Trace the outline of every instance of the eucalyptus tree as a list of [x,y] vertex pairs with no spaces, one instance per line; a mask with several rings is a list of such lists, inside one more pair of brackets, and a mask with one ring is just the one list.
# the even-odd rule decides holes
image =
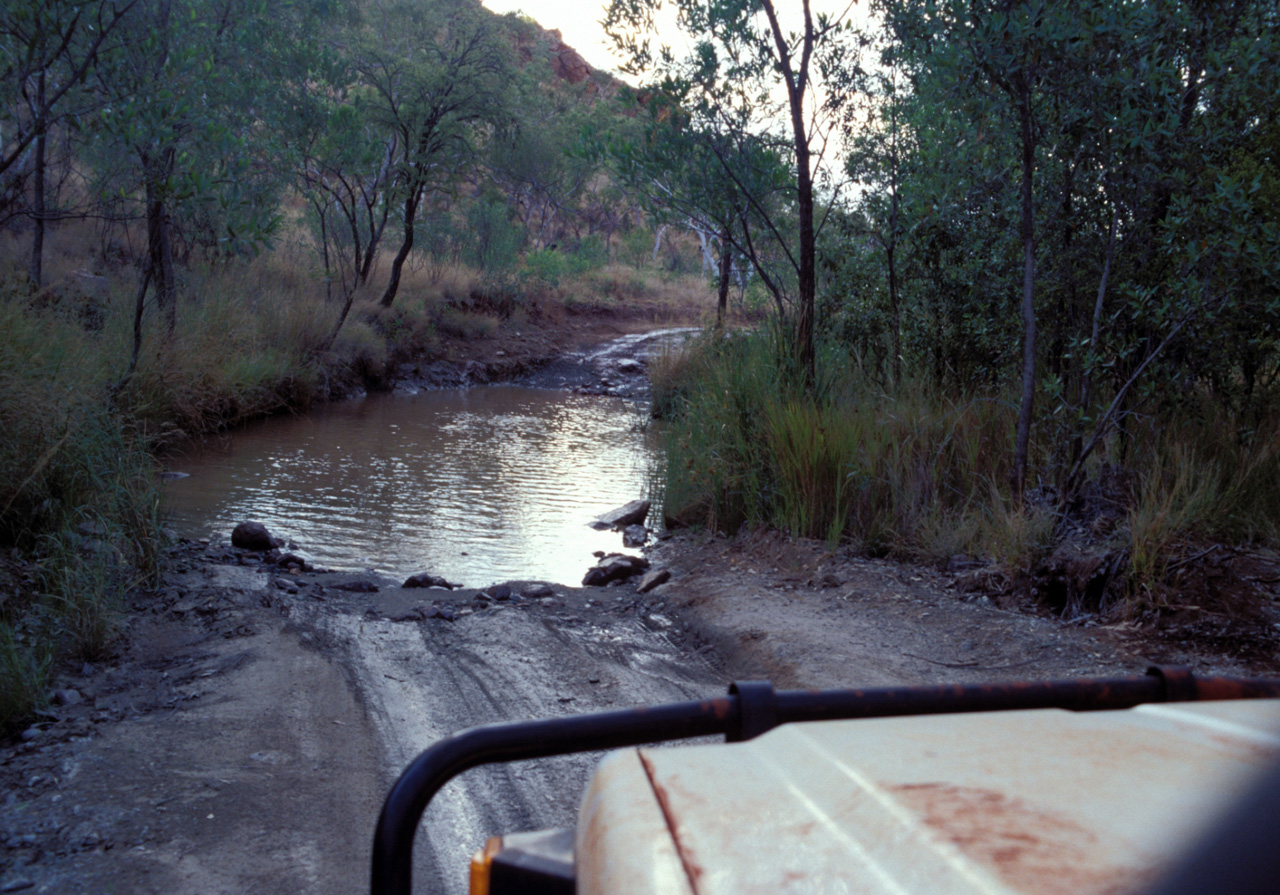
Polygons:
[[[806,0],[798,11],[771,0],[729,0],[725,2],[675,0],[676,21],[690,48],[680,56],[669,46],[652,47],[661,0],[611,0],[604,26],[618,48],[629,58],[625,70],[648,76],[650,83],[682,99],[696,129],[730,137],[714,155],[717,166],[738,185],[764,229],[794,272],[794,359],[807,386],[814,383],[814,301],[816,289],[816,243],[821,224],[815,221],[815,189],[830,172],[822,166],[835,124],[835,114],[848,96],[843,90],[826,88],[849,83],[845,72],[856,64],[857,44],[847,19],[813,12]],[[762,143],[782,155],[791,171],[792,200],[784,205],[794,215],[795,231],[752,189],[751,176],[736,165],[759,157],[754,147]],[[782,20],[791,13],[798,21]]]
[[598,126],[597,119],[612,117],[602,104],[589,104],[578,91],[555,84],[548,64],[527,67],[511,87],[510,112],[502,126],[495,128],[485,166],[488,177],[508,195],[508,204],[524,224],[530,246],[541,248],[559,239],[558,230],[567,227],[578,228],[579,204],[598,171],[597,161],[579,146],[581,132]]
[[676,93],[655,90],[646,93],[630,127],[612,127],[607,138],[595,140],[595,150],[630,195],[662,226],[677,226],[696,232],[704,248],[704,271],[714,246],[719,253],[712,263],[718,279],[717,322],[723,323],[735,253],[759,271],[782,316],[786,314],[789,280],[778,268],[778,256],[759,234],[768,225],[762,222],[761,209],[768,213],[780,227],[786,216],[784,205],[790,194],[790,173],[773,148],[744,134],[731,135],[716,129],[711,122],[696,123],[686,111],[686,102]]
[[284,39],[266,5],[248,0],[227,3],[210,0],[137,0],[136,13],[120,36],[123,46],[111,64],[95,68],[95,86],[104,99],[104,108],[90,124],[88,153],[97,177],[97,188],[116,216],[129,216],[137,203],[147,231],[147,259],[143,282],[152,281],[170,338],[176,327],[177,261],[197,248],[220,257],[255,247],[270,235],[277,222],[278,191],[283,182],[276,163],[277,133],[270,114],[275,49]]
[[274,6],[252,0],[138,0],[127,26],[117,30],[120,51],[93,71],[93,86],[102,100],[102,109],[85,124],[84,151],[104,217],[126,225],[139,219],[145,222],[146,246],[135,303],[132,357],[115,391],[127,384],[138,363],[148,291],[153,292],[164,321],[161,351],[170,350],[176,333],[179,268],[197,252],[212,261],[226,260],[265,247],[279,224],[281,196],[289,171],[281,117],[290,110],[284,83],[305,78],[316,7],[304,3]]
[[[112,52],[115,33],[133,9],[137,0],[38,0],[15,0],[0,7],[0,216],[11,219],[14,212],[27,214],[33,227],[28,277],[37,289],[42,285],[44,241],[48,213],[47,202],[48,136],[56,127],[91,111],[95,100],[81,86],[102,57]],[[20,200],[30,178],[30,199],[24,209]]]
[[[883,252],[890,317],[891,363],[893,382],[902,381],[902,287],[898,253],[909,226],[904,205],[904,179],[910,176],[909,167],[918,155],[914,144],[915,132],[910,123],[904,68],[898,46],[893,42],[890,28],[886,24],[879,38],[880,65],[865,71],[856,71],[858,92],[863,101],[847,103],[844,127],[848,151],[845,167],[851,178],[866,188],[861,202],[863,215],[845,219],[847,230],[867,232]],[[866,221],[867,227],[848,226],[855,221]]]
[[475,164],[485,126],[499,121],[510,76],[509,52],[497,27],[483,9],[468,0],[402,0],[368,11],[373,18],[366,27],[360,43],[352,49],[352,63],[371,96],[368,111],[369,119],[397,141],[399,148],[389,200],[398,204],[402,242],[392,262],[389,281],[379,303],[386,308],[392,305],[399,289],[403,266],[414,246],[417,218],[429,193],[453,189],[464,169]]
[[394,168],[400,147],[397,137],[373,126],[365,112],[363,92],[341,59],[331,58],[321,71],[313,71],[299,89],[297,111],[292,120],[297,186],[314,212],[328,297],[337,284],[342,308],[322,347],[327,350],[335,341],[350,312],[357,289],[368,281],[391,210],[388,194],[395,182]]
[[[967,319],[993,333],[999,349],[1014,295],[1021,312],[1020,400],[1014,482],[1019,491],[1025,486],[1028,445],[1037,386],[1055,401],[1054,416],[1068,439],[1066,484],[1076,483],[1087,457],[1124,416],[1125,403],[1163,366],[1165,382],[1224,384],[1250,378],[1233,367],[1245,355],[1256,369],[1275,344],[1275,228],[1258,197],[1266,168],[1247,161],[1265,142],[1267,112],[1278,101],[1276,3],[1174,1],[1154,4],[1104,0],[1059,5],[1036,0],[882,0],[910,90],[903,104],[914,146],[910,177],[898,181],[910,211],[908,266],[918,275],[943,277],[938,248],[950,253],[949,277],[959,276]],[[1041,322],[1047,324],[1051,348],[1046,358],[1035,342]]]

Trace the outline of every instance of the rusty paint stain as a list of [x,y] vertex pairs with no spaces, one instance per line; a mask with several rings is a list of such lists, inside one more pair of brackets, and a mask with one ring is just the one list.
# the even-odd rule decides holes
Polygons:
[[704,871],[681,839],[679,824],[674,812],[667,789],[658,781],[653,767],[648,757],[642,750],[638,754],[661,810],[692,891],[696,895],[699,890],[698,884]]
[[1275,746],[1245,739],[1241,737],[1237,737],[1220,734],[1211,734],[1209,738],[1211,742],[1225,753],[1232,756],[1237,756],[1242,761],[1264,766],[1276,760],[1277,756],[1277,750]]
[[1034,806],[995,790],[933,782],[885,786],[908,808],[919,814],[922,822],[958,847],[966,856],[994,871],[1004,882],[1020,892],[1042,895],[1118,895],[1135,892],[1152,879],[1154,871],[1143,872],[1132,867],[1098,866],[1095,854],[1098,839],[1092,832],[1064,816]]

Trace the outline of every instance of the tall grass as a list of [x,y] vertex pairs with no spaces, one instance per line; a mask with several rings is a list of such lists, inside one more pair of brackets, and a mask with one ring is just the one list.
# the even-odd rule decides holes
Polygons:
[[146,446],[108,404],[106,382],[111,373],[101,333],[86,332],[81,318],[65,308],[35,306],[13,293],[0,297],[0,512],[0,545],[15,547],[25,558],[31,581],[6,595],[0,614],[0,733],[6,732],[42,699],[58,655],[101,656],[114,637],[124,588],[158,574],[161,544],[157,486]]
[[[918,558],[944,557],[958,553],[993,559],[1017,574],[1028,574],[1053,547],[1061,511],[1047,495],[1016,500],[1010,489],[1016,409],[1003,393],[956,397],[908,380],[890,391],[867,380],[834,349],[820,353],[818,387],[811,393],[795,387],[776,331],[726,338],[708,334],[652,365],[655,414],[667,418],[666,507],[674,521],[703,523],[731,532],[743,525],[772,525],[802,536],[853,540],[869,551]],[[1275,544],[1280,538],[1280,413],[1244,426],[1226,408],[1208,400],[1167,409],[1131,429],[1128,458],[1134,493],[1121,496],[1128,522],[1103,549],[1130,552],[1128,587],[1131,600],[1148,601],[1187,542],[1200,537]],[[1040,444],[1032,458],[1033,480],[1052,480],[1053,445]],[[1105,451],[1098,461],[1119,462]]]
[[852,537],[870,551],[917,555],[992,551],[1030,555],[1043,548],[1041,536],[1022,533],[1035,527],[1021,513],[992,513],[992,507],[1013,505],[1008,490],[1013,409],[1003,403],[984,399],[957,403],[917,385],[907,385],[890,394],[865,382],[832,351],[824,352],[816,396],[802,391],[785,371],[778,335],[772,333],[724,339],[708,336],[654,366],[655,407],[670,416],[667,505],[679,514],[681,507],[706,507],[707,521],[729,531],[745,523],[775,525],[798,535],[827,538]]
[[1275,544],[1280,540],[1280,419],[1267,413],[1257,425],[1246,429],[1222,407],[1206,400],[1182,407],[1176,416],[1160,420],[1152,419],[1137,427],[1134,436],[1135,497],[1127,515],[1133,585],[1137,595],[1152,603],[1163,603],[1162,586],[1171,562],[1179,559],[1193,543],[1207,539]]

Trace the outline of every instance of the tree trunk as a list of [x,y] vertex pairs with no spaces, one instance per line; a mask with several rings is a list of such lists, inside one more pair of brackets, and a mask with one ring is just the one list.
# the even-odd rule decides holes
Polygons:
[[762,7],[768,19],[774,42],[777,62],[787,89],[797,169],[797,207],[799,238],[798,290],[795,332],[795,350],[804,388],[812,390],[815,383],[814,328],[816,281],[816,241],[813,216],[813,190],[810,146],[805,126],[804,99],[808,88],[809,66],[815,40],[815,33],[808,3],[804,4],[804,30],[798,66],[793,69],[792,38],[783,33],[776,11],[776,0],[762,0]]
[[[45,183],[46,161],[47,131],[41,127],[34,142],[32,211],[33,229],[29,273],[32,289],[39,290],[43,284],[43,254],[46,223],[46,187]],[[45,74],[42,70],[37,79],[37,102],[40,108],[44,108],[45,96]]]
[[353,304],[355,292],[353,283],[349,288],[344,281],[343,288],[343,305],[339,317],[322,346],[321,351],[327,351],[332,347],[345,323]]
[[111,389],[113,395],[118,394],[128,383],[136,371],[139,358],[142,339],[142,324],[145,306],[145,297],[152,275],[152,268],[148,265],[136,295],[131,356],[127,370],[121,378]]
[[[1119,212],[1118,206],[1113,212],[1104,262],[1104,266],[1097,293],[1092,317],[1089,350],[1091,354],[1096,354],[1099,349],[1101,322],[1105,297],[1107,293],[1114,255]],[[1086,368],[1082,381],[1081,402],[1082,408],[1086,413],[1092,396],[1092,377]]]
[[158,305],[165,316],[166,339],[171,341],[176,331],[176,283],[170,233],[170,213],[163,192],[163,185],[171,173],[173,157],[172,148],[163,152],[160,160],[147,156],[142,157],[146,177],[147,225],[150,272],[156,281]]
[[378,247],[388,221],[390,204],[384,201],[382,210],[381,219],[376,222],[376,227],[374,217],[370,214],[371,235],[359,273],[359,284],[367,283]]
[[721,242],[721,255],[719,261],[719,277],[716,330],[720,330],[723,326],[727,307],[732,261],[732,251],[729,239],[729,232],[727,227],[722,229],[719,237]]
[[1022,311],[1024,335],[1021,402],[1018,416],[1013,478],[1014,494],[1020,499],[1025,489],[1035,386],[1036,328],[1034,300],[1035,257],[1034,252],[1034,210],[1033,187],[1035,153],[1030,90],[1025,74],[1019,82],[1019,106],[1022,150],[1021,223],[1024,263],[1022,299]]
[[886,257],[888,269],[888,282],[892,321],[893,377],[895,386],[901,384],[901,321],[896,264],[896,246],[899,222],[898,160],[897,125],[897,107],[895,103],[890,109],[890,190],[891,202],[889,232],[886,248]]
[[663,237],[668,226],[669,225],[663,224],[656,231],[654,246],[652,254],[652,262],[656,265]]
[[[893,380],[895,385],[899,385],[902,379],[901,356],[901,326],[896,265],[896,248],[892,236],[887,252],[889,291],[892,320]],[[896,207],[896,196],[894,202]]]
[[814,230],[812,180],[809,147],[804,131],[802,97],[798,97],[793,104],[793,115],[798,173],[798,190],[797,203],[799,230],[799,253],[798,302],[796,328],[796,349],[804,386],[811,390],[815,383],[814,321],[815,313],[816,271],[815,263],[816,243]]
[[414,224],[420,197],[420,191],[415,188],[405,200],[404,223],[404,239],[392,263],[390,278],[385,291],[380,301],[381,307],[388,308],[392,305],[399,288],[403,265],[413,247],[415,233]]

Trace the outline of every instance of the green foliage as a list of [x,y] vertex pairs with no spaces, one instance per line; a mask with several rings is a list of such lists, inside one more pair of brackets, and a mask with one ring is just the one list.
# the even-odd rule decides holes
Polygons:
[[1069,492],[1080,485],[1071,475],[1090,449],[1113,450],[1127,442],[1107,437],[1137,409],[1175,420],[1182,409],[1211,396],[1241,436],[1274,401],[1280,382],[1280,245],[1271,195],[1275,132],[1266,113],[1280,98],[1280,44],[1274,27],[1276,4],[1123,3],[1053,4],[1030,0],[988,8],[966,3],[880,0],[886,31],[874,36],[883,67],[860,80],[867,101],[852,118],[848,171],[865,185],[855,209],[837,209],[835,230],[824,245],[824,322],[875,380],[887,383],[900,365],[906,378],[928,376],[937,387],[966,391],[1005,387],[1020,375],[1024,330],[1017,325],[1024,285],[1023,199],[1018,188],[1027,148],[1033,161],[1034,313],[1039,333],[1035,372],[1036,424],[1046,441],[1039,478]]
[[7,736],[17,732],[34,708],[45,704],[52,671],[54,656],[51,639],[46,638],[30,641],[18,634],[8,621],[0,620],[0,736]]
[[814,379],[814,321],[816,286],[816,245],[821,225],[815,221],[815,183],[835,190],[834,173],[823,166],[826,144],[834,136],[840,112],[856,83],[859,49],[845,12],[835,16],[769,0],[708,4],[687,0],[676,1],[676,20],[689,50],[680,55],[664,44],[655,51],[656,16],[662,4],[653,0],[612,0],[607,9],[604,28],[626,60],[623,70],[650,76],[646,85],[653,123],[642,142],[617,143],[612,152],[627,180],[677,216],[688,216],[692,226],[734,247],[774,295],[780,316],[792,315],[793,353],[810,387]]
[[100,337],[86,334],[79,319],[55,306],[37,311],[12,294],[0,300],[0,429],[0,548],[17,548],[16,556],[28,557],[32,583],[12,579],[18,572],[6,566],[6,598],[0,605],[0,730],[7,732],[43,701],[54,660],[63,653],[95,658],[109,648],[117,626],[124,587],[157,579],[162,542],[156,476],[145,445],[124,421],[106,406],[104,394],[110,367],[102,363]]
[[487,275],[503,275],[514,269],[525,238],[524,230],[511,220],[505,203],[499,197],[485,197],[470,204],[467,209],[465,234],[461,237],[461,256],[465,264]]
[[1044,547],[1044,514],[1018,511],[1008,492],[1013,410],[1003,402],[977,399],[957,404],[913,382],[888,393],[868,381],[829,347],[824,352],[815,396],[799,388],[800,371],[783,374],[777,335],[707,338],[653,368],[655,409],[668,418],[667,505],[671,517],[732,532],[742,525],[775,525],[801,535],[853,539],[870,551],[933,556],[961,552],[1027,558]]
[[860,432],[842,408],[818,405],[811,397],[784,403],[772,402],[765,407],[765,448],[772,457],[777,495],[776,516],[791,533],[804,537],[824,537],[834,545],[843,534],[848,523],[852,492],[859,490],[863,483],[860,471],[848,461],[857,454]]

